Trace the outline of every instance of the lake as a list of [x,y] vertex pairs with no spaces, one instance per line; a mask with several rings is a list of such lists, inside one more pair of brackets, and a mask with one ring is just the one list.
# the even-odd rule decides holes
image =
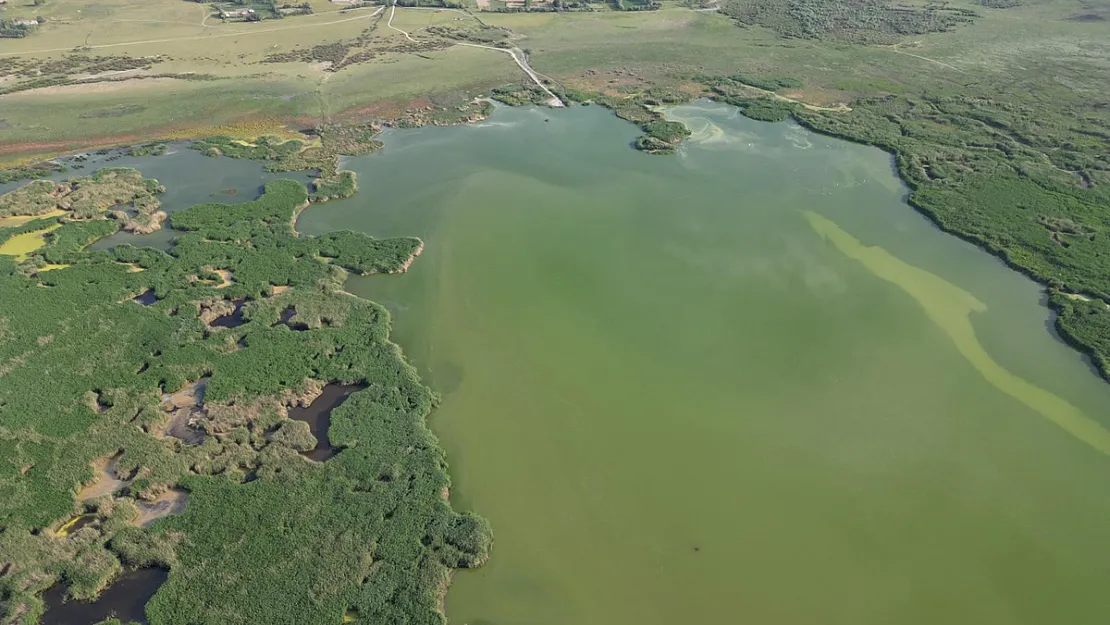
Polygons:
[[492,521],[497,542],[489,565],[456,575],[446,602],[451,623],[470,625],[665,625],[691,623],[934,625],[938,623],[1099,625],[1110,622],[1110,433],[1110,387],[1053,335],[1041,288],[972,246],[941,232],[907,206],[888,154],[813,134],[791,123],[765,124],[745,119],[728,107],[700,102],[670,112],[695,132],[673,157],[653,157],[629,149],[639,130],[597,107],[500,109],[490,120],[473,126],[388,131],[385,151],[344,161],[359,177],[359,195],[308,209],[297,224],[308,235],[347,228],[382,236],[417,235],[427,246],[407,275],[351,278],[347,288],[394,311],[394,337],[444,400],[430,422],[450,455],[454,506],[478,511]]
[[[629,148],[640,131],[598,107],[498,109],[489,121],[469,126],[386,131],[384,151],[343,161],[359,174],[359,194],[305,210],[296,226],[307,235],[352,228],[380,236],[420,235],[426,248],[406,275],[352,277],[347,287],[394,312],[394,337],[443,400],[430,422],[450,456],[453,505],[488,516],[497,536],[492,560],[483,568],[456,574],[445,607],[453,625],[657,625],[727,623],[852,625],[1023,624],[1102,625],[1110,621],[1110,496],[1110,387],[1054,335],[1041,288],[973,246],[940,232],[908,206],[888,154],[814,134],[790,123],[768,124],[742,118],[731,108],[701,101],[668,112],[694,132],[673,157],[649,156]],[[165,184],[164,209],[255,199],[266,180],[306,175],[263,173],[261,163],[210,158],[174,143],[165,157],[92,157],[79,175],[107,165],[135,167]],[[172,232],[116,235],[96,247],[126,242],[168,247]],[[46,613],[49,619],[101,618],[89,605],[71,604]],[[137,611],[161,578],[139,594],[122,581],[107,592],[139,597]],[[344,389],[318,406],[342,400]]]

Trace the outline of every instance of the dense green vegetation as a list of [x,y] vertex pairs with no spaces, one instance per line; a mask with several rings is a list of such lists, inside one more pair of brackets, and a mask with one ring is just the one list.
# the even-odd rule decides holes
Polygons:
[[160,228],[165,216],[160,210],[161,204],[157,196],[165,190],[156,180],[145,179],[137,170],[126,168],[102,168],[90,176],[73,178],[61,183],[44,180],[36,180],[20,188],[0,196],[0,217],[44,215],[53,212],[63,212],[65,220],[86,220],[112,218],[119,220],[123,228],[132,231],[149,233]]
[[357,191],[356,173],[344,170],[331,177],[316,179],[313,184],[313,190],[309,199],[314,202],[323,202],[333,199],[339,199],[353,196]]
[[551,98],[544,91],[534,84],[530,83],[522,83],[497,87],[490,90],[490,97],[497,101],[512,106],[543,105]]
[[[491,530],[482,518],[454,513],[444,497],[449,484],[443,453],[423,422],[435,399],[388,338],[390,319],[385,309],[342,292],[345,271],[384,272],[403,270],[421,244],[415,239],[378,240],[348,231],[319,238],[297,237],[291,223],[310,195],[300,182],[275,181],[256,202],[201,205],[176,213],[170,223],[180,233],[170,253],[122,245],[110,251],[82,251],[112,221],[82,221],[64,225],[24,264],[0,255],[0,543],[5,569],[0,585],[4,622],[35,623],[43,608],[36,594],[62,580],[73,597],[94,597],[123,566],[168,565],[171,576],[147,607],[152,624],[342,622],[344,615],[366,623],[443,623],[438,603],[452,568],[477,566],[487,557]],[[344,451],[324,465],[303,458],[304,438],[284,433],[287,406],[331,381],[367,385],[333,413],[329,440]],[[180,390],[201,379],[207,382],[184,427],[203,437],[202,444],[187,444],[173,435],[174,412],[163,407],[160,395]],[[173,487],[188,491],[185,513],[137,526],[137,509]],[[243,325],[219,328],[211,322],[241,305]],[[58,530],[75,514],[92,515],[93,521],[71,534]],[[294,329],[277,321],[290,309],[305,322]],[[18,228],[0,229],[0,237],[49,222],[39,219]],[[43,263],[59,261],[72,266],[38,273]],[[76,497],[81,486],[106,487]]]
[[800,82],[785,78],[766,79],[742,75],[727,77],[713,77],[699,76],[698,80],[710,88],[714,99],[735,106],[746,116],[760,121],[775,122],[783,121],[790,117],[798,106],[788,101],[773,98],[768,94],[753,91],[749,86],[759,90],[768,91],[785,88],[796,88],[801,86]]
[[166,143],[154,142],[136,146],[134,146],[129,149],[129,155],[134,156],[159,156],[165,154],[167,148]]
[[94,74],[112,71],[119,72],[138,69],[150,69],[156,64],[166,60],[164,56],[134,57],[123,55],[92,56],[83,52],[73,52],[59,57],[51,58],[34,58],[6,57],[0,60],[0,75],[24,78],[47,76],[68,76],[78,74]]
[[680,141],[691,133],[682,123],[658,119],[643,123],[641,127],[646,134],[638,138],[634,144],[637,149],[654,154],[664,154],[672,152]]
[[657,87],[641,92],[633,93],[623,97],[607,96],[602,94],[580,92],[569,90],[564,94],[567,100],[578,102],[591,102],[611,109],[620,118],[638,125],[645,134],[637,139],[633,145],[636,149],[653,154],[671,154],[684,137],[690,134],[682,123],[665,121],[660,107],[688,101],[691,97],[689,93]]
[[51,174],[64,171],[62,166],[54,162],[44,161],[31,166],[6,169],[0,171],[0,184],[4,184],[15,181],[49,177]]
[[[92,56],[82,52],[74,52],[55,58],[23,58],[15,56],[0,57],[0,78],[4,79],[0,94],[8,94],[38,88],[69,84],[112,81],[117,78],[108,74],[133,70],[149,70],[166,59],[162,56],[134,57],[123,55]],[[202,78],[202,74],[193,73],[171,76],[192,80]],[[79,114],[84,118],[88,112]]]
[[910,6],[898,4],[889,0],[723,0],[721,11],[743,24],[764,26],[788,37],[819,38],[868,43],[891,41],[900,36],[945,31],[976,17],[974,12],[941,4],[930,4],[923,6]]
[[191,147],[213,157],[223,156],[256,160],[267,162],[267,171],[314,171],[318,174],[309,199],[315,203],[352,196],[358,189],[355,172],[338,170],[339,157],[363,155],[381,149],[382,143],[375,138],[380,127],[370,124],[323,124],[313,130],[320,140],[320,146],[307,147],[304,142],[297,140],[286,140],[276,137],[260,137],[251,142],[237,140],[224,136],[211,137],[194,142]]
[[803,86],[802,82],[791,78],[783,77],[765,78],[743,74],[736,74],[728,78],[733,82],[747,85],[768,91],[775,91],[783,89],[799,88]]
[[27,36],[37,28],[37,23],[31,24],[19,22],[12,20],[0,19],[0,38],[22,38]]
[[289,169],[279,169],[286,163],[298,157],[305,146],[303,142],[295,140],[285,140],[279,137],[262,136],[258,138],[253,142],[242,141],[229,136],[213,136],[194,142],[191,147],[202,152],[207,156],[226,156],[232,158],[242,158],[263,161],[274,161],[274,171],[289,171]]

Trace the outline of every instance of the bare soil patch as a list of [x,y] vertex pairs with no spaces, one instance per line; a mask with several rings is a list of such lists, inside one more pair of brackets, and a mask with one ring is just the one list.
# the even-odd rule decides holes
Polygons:
[[77,494],[77,499],[82,501],[112,494],[129,484],[130,480],[120,479],[114,471],[119,454],[99,459],[92,463],[94,475],[93,481],[83,486]]
[[150,525],[153,521],[167,516],[180,514],[184,512],[188,497],[187,491],[175,488],[166,491],[150,502],[138,502],[137,507],[140,514],[133,520],[131,524],[144,527]]

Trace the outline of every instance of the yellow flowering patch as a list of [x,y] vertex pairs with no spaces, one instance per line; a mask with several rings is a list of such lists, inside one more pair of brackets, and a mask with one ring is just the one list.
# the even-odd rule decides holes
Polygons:
[[0,245],[0,255],[8,255],[15,256],[17,261],[22,261],[27,259],[31,253],[37,250],[45,245],[45,234],[60,227],[62,224],[56,224],[42,230],[17,235],[12,237]]

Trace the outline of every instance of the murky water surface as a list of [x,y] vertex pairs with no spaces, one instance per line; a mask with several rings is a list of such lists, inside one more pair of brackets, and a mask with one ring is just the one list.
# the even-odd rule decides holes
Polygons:
[[144,609],[146,604],[169,575],[167,570],[158,568],[145,568],[122,573],[94,602],[79,602],[65,599],[66,588],[59,583],[44,593],[43,599],[47,609],[41,620],[41,625],[93,625],[113,617],[124,623],[147,623]]
[[331,446],[327,435],[331,422],[331,415],[333,411],[345,402],[350,395],[366,387],[356,384],[343,384],[333,383],[325,386],[320,396],[315,399],[306,407],[294,407],[289,409],[289,418],[309,423],[311,433],[317,440],[316,448],[304,454],[311,459],[322,463],[337,454],[341,450]]
[[[496,530],[495,556],[485,568],[456,575],[446,605],[452,623],[475,625],[658,625],[722,623],[856,625],[1046,625],[1103,625],[1110,621],[1109,389],[1077,354],[1054,338],[1038,287],[972,246],[939,232],[907,206],[887,154],[815,135],[793,125],[747,121],[727,107],[698,103],[671,112],[695,132],[674,157],[652,157],[628,149],[639,131],[599,108],[501,110],[483,125],[389,132],[384,152],[346,161],[359,175],[359,195],[306,210],[297,227],[307,234],[350,228],[380,236],[418,235],[426,249],[407,275],[353,278],[348,288],[393,310],[395,338],[444,400],[431,419],[452,463],[454,504],[489,516]],[[200,202],[250,200],[268,178],[258,163],[207,158],[178,146],[174,155],[103,163],[134,166],[167,185],[167,211]],[[49,592],[45,623],[93,623],[88,607],[59,603],[60,587]],[[324,416],[348,390],[331,387],[305,414],[327,454]],[[151,589],[128,586],[127,577],[105,593],[131,593],[121,620],[138,619]],[[125,241],[167,247],[169,232],[143,237],[117,235],[99,246]]]
[[695,132],[675,157],[650,157],[627,148],[638,132],[601,109],[503,110],[481,126],[392,132],[382,153],[350,160],[363,190],[354,198],[309,209],[299,221],[301,232],[317,233],[343,228],[425,238],[426,251],[407,275],[352,279],[350,290],[386,304],[395,314],[395,337],[444,399],[431,422],[450,454],[454,504],[487,514],[497,531],[494,556],[487,568],[457,575],[446,605],[452,623],[475,625],[659,625],[717,623],[884,625],[1110,623],[1110,464],[1107,423],[1110,390],[1078,356],[1051,335],[1039,288],[986,254],[937,230],[907,205],[886,153],[809,133],[796,126],[748,121],[726,107],[700,103],[672,112]]

